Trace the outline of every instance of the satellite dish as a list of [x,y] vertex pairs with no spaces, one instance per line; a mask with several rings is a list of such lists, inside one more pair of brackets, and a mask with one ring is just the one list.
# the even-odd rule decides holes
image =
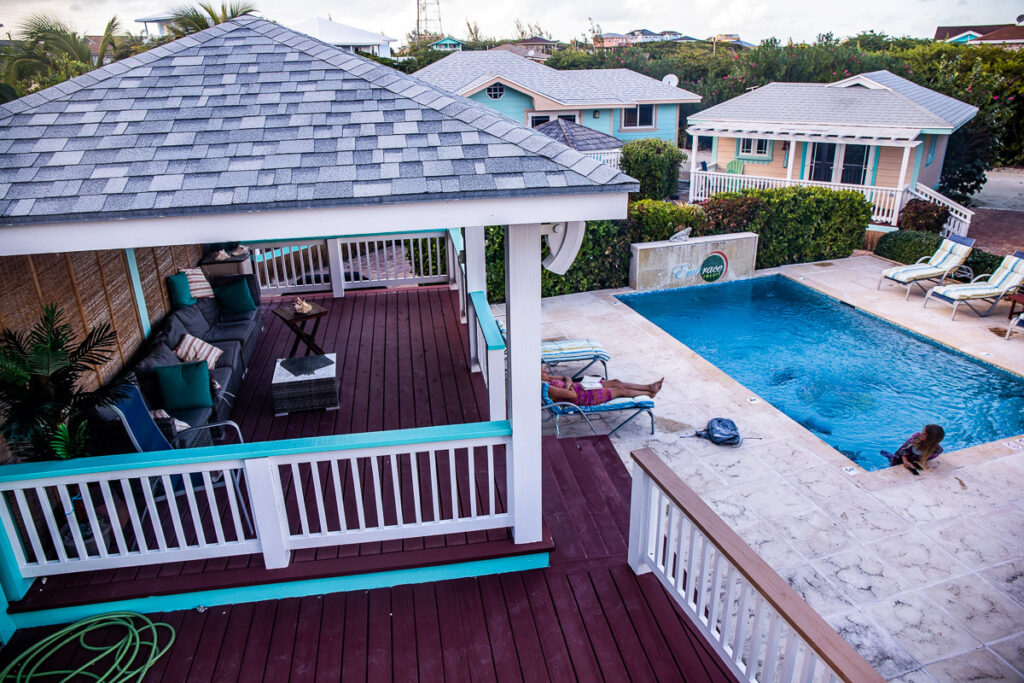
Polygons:
[[674,74],[668,74],[663,77],[662,82],[663,83],[670,87],[674,87],[678,86],[679,81],[678,77]]

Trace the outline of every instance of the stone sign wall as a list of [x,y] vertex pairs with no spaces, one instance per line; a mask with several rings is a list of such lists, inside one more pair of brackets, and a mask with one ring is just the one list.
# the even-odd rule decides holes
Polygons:
[[629,283],[632,288],[641,291],[668,289],[750,278],[753,274],[756,259],[758,235],[750,231],[730,234],[692,238],[681,241],[666,241],[632,244]]

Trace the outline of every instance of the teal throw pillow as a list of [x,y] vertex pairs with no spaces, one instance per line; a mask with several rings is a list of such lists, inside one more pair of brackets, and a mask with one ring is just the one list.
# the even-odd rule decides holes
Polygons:
[[239,278],[222,287],[214,288],[214,294],[217,300],[224,309],[230,312],[247,312],[255,310],[257,308],[250,291],[247,281],[243,278]]
[[163,408],[169,411],[184,410],[196,408],[213,407],[213,402],[208,364],[203,361],[154,368],[163,401]]
[[173,309],[181,308],[193,305],[198,301],[191,294],[190,288],[186,272],[181,272],[170,276],[166,280],[170,299]]

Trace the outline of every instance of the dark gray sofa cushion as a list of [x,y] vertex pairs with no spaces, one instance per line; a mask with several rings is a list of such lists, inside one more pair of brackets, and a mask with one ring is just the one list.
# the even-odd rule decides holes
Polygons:
[[210,324],[204,316],[198,303],[180,309],[168,316],[171,319],[176,318],[182,325],[186,332],[197,338],[205,340],[210,328]]

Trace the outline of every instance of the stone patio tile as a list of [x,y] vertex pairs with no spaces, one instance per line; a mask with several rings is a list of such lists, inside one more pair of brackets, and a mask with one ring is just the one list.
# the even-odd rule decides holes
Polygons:
[[967,681],[983,681],[987,683],[1014,682],[1020,681],[1020,674],[1011,668],[991,651],[985,648],[979,648],[925,667],[925,670],[939,683],[963,683]]
[[1017,554],[1024,554],[1024,507],[1017,503],[1002,506],[973,515],[970,519],[986,530],[999,541],[1017,549]]
[[880,541],[867,544],[867,547],[883,558],[885,562],[903,576],[918,583],[939,581],[969,572],[967,566],[957,560],[953,555],[941,548],[929,538],[916,531],[911,531],[906,533],[889,537]]
[[767,522],[761,522],[742,527],[736,530],[739,536],[763,559],[776,571],[799,564],[806,561],[787,540],[782,538],[771,524]]
[[999,655],[1020,673],[1024,675],[1024,632],[1012,637],[996,642],[990,644],[987,646]]
[[921,482],[920,487],[934,494],[952,508],[956,508],[967,514],[991,508],[1013,499],[1013,492],[1006,487],[996,486],[981,481],[963,469],[941,476],[929,476]]
[[963,514],[959,507],[952,506],[947,498],[927,489],[916,481],[905,484],[884,489],[874,492],[874,496],[893,510],[907,521],[913,523],[926,523],[948,519]]
[[1002,591],[1009,595],[1022,605],[1024,605],[1024,557],[980,571],[982,576]]
[[729,488],[714,491],[702,496],[705,502],[728,524],[734,529],[744,526],[755,524],[764,520],[744,501],[737,499],[736,494]]
[[892,636],[879,627],[859,609],[839,616],[832,617],[829,622],[838,633],[877,671],[884,677],[889,679],[918,670],[921,664],[896,643]]
[[924,530],[927,535],[946,550],[955,555],[960,562],[973,569],[985,567],[1011,559],[1024,553],[1024,546],[1012,540],[1000,539],[998,535],[992,533],[993,527],[983,525],[985,520],[978,515],[969,518],[953,520]]
[[782,485],[781,479],[768,465],[758,458],[747,449],[731,449],[719,451],[714,457],[706,458],[705,462],[713,470],[729,485],[733,485],[770,480],[776,485]]
[[890,679],[890,683],[935,683],[935,679],[924,671],[923,669],[918,669],[898,677]]
[[823,464],[822,458],[812,451],[797,444],[783,440],[753,445],[747,450],[759,458],[775,471],[779,473],[784,473],[794,470],[801,471]]
[[1003,638],[1024,630],[1024,607],[1016,604],[974,573],[948,582],[922,589],[923,593],[942,608],[960,624],[966,628],[976,637],[986,643]]
[[866,611],[879,626],[889,632],[897,643],[916,659],[923,663],[933,662],[977,647],[982,644],[962,627],[919,592],[902,594],[869,606]]
[[810,558],[832,554],[854,545],[854,539],[818,509],[808,512],[774,520],[774,524],[781,537],[789,541],[800,552]]
[[912,583],[893,569],[889,567],[873,552],[861,546],[859,546],[815,560],[810,563],[830,580],[836,587],[857,604],[862,604],[880,599],[912,588]]
[[848,500],[856,498],[860,492],[850,476],[829,465],[822,464],[814,467],[787,472],[783,477],[789,482],[800,489],[807,496],[820,504],[841,499]]
[[858,540],[864,542],[875,541],[904,531],[911,525],[878,499],[859,491],[857,495],[843,496],[834,498],[820,503],[829,516]]
[[853,606],[853,602],[834,586],[819,572],[809,564],[804,563],[788,568],[778,572],[787,582],[808,604],[812,608],[822,615],[830,615],[847,611]]
[[778,475],[772,474],[755,482],[734,486],[730,489],[750,507],[754,509],[762,518],[773,520],[804,512],[809,512],[815,509],[814,504],[795,487],[779,479]]

